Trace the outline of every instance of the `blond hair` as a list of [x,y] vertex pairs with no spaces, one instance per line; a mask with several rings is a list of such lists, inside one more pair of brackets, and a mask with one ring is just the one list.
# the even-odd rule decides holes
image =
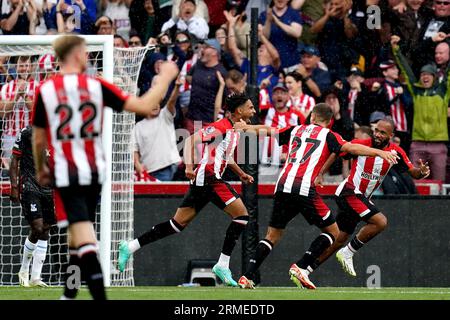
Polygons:
[[59,37],[54,41],[53,46],[56,58],[60,61],[64,62],[67,57],[73,50],[73,49],[77,47],[85,44],[85,40],[81,37],[76,35],[64,35]]

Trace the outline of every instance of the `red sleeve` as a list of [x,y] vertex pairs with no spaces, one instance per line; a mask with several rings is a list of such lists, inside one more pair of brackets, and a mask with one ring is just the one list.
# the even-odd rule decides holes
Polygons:
[[330,152],[330,153],[334,153],[339,154],[342,146],[347,142],[341,137],[341,135],[330,130],[326,138],[327,145]]
[[231,128],[227,128],[223,125],[223,121],[229,121],[226,119],[213,123],[207,127],[204,128],[200,130],[201,137],[203,143],[209,143],[213,141],[216,137],[225,135],[227,130],[232,130]]
[[118,112],[120,112],[123,110],[125,103],[129,96],[124,92],[116,86],[100,78],[96,79],[101,83],[103,99],[104,106],[109,107]]
[[45,108],[40,91],[38,86],[35,94],[35,98],[33,102],[32,113],[32,124],[37,127],[43,128],[47,128],[48,124],[46,112]]

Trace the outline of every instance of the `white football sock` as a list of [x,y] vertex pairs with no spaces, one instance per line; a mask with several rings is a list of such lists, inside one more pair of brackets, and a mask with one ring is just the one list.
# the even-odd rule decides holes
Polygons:
[[226,255],[222,253],[221,253],[217,264],[221,267],[225,268],[229,268],[229,266],[230,256]]
[[29,272],[30,263],[33,256],[33,253],[35,249],[36,245],[37,244],[32,243],[27,237],[25,241],[23,253],[22,262],[20,271],[23,272]]
[[139,243],[138,239],[135,239],[129,242],[128,243],[128,248],[131,254],[132,253],[133,253],[140,249],[141,247]]
[[31,281],[36,280],[40,280],[41,278],[41,274],[43,265],[46,258],[46,255],[48,243],[47,241],[39,240],[38,240],[34,254],[33,260],[31,277]]

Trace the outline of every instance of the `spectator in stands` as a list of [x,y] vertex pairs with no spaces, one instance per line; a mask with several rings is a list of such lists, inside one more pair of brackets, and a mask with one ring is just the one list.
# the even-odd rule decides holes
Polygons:
[[352,48],[350,40],[356,37],[358,31],[356,27],[349,16],[349,12],[352,6],[352,1],[346,0],[324,0],[325,9],[323,17],[316,21],[310,29],[312,33],[318,34],[317,44],[320,52],[322,60],[328,67],[333,79],[344,79],[352,64],[358,60],[358,54]]
[[226,89],[228,95],[234,93],[242,93],[246,91],[247,87],[246,76],[239,71],[234,69],[233,69],[228,72],[226,77],[224,79],[218,70],[216,73],[220,85],[216,95],[215,102],[215,112],[214,119],[218,120],[230,116],[230,113],[223,109],[223,101]]
[[373,83],[373,89],[375,97],[374,105],[375,109],[381,111],[387,115],[391,116],[395,125],[395,135],[401,139],[401,147],[407,152],[409,152],[410,138],[410,127],[408,119],[410,111],[409,108],[410,106],[406,90],[399,81],[399,70],[394,61],[390,60],[381,63],[379,67],[385,80],[380,83],[377,82]]
[[229,93],[241,93],[245,92],[247,84],[247,76],[241,73],[240,71],[233,69],[234,70],[230,70],[224,80],[225,80],[225,84],[227,89]]
[[159,33],[162,27],[163,23],[169,20],[172,16],[172,11],[174,3],[174,1],[172,0],[154,0],[154,9],[158,16],[156,27]]
[[186,30],[193,35],[198,39],[205,39],[208,37],[209,29],[208,25],[204,18],[200,17],[194,15],[196,9],[196,5],[195,0],[184,0],[181,4],[179,15],[171,18],[162,26],[161,31],[164,32],[172,28],[174,28],[179,31],[184,31]]
[[422,29],[419,35],[417,44],[413,49],[413,70],[417,70],[424,65],[432,61],[435,47],[437,43],[445,40],[450,31],[450,0],[434,0],[432,8],[433,10],[433,15],[429,16]]
[[223,13],[224,10],[226,10],[228,0],[204,0],[205,3],[208,8],[209,16],[209,22],[208,22],[210,29],[211,33],[210,36],[212,36],[217,29],[223,24],[226,22]]
[[303,93],[302,88],[303,77],[298,73],[294,71],[286,75],[285,83],[289,93],[290,98],[286,106],[291,109],[298,114],[301,114],[302,118],[306,118],[312,110],[315,105],[315,101],[313,97],[308,96],[308,95]]
[[[354,126],[353,122],[345,109],[341,107],[344,100],[342,91],[335,87],[331,87],[324,91],[323,94],[324,102],[330,106],[333,111],[333,117],[330,123],[329,129],[340,134],[344,140],[351,141],[354,136]],[[338,183],[348,176],[349,170],[348,162],[343,160],[342,158],[338,158],[331,166],[328,173],[324,176],[324,180],[329,183]]]
[[249,52],[249,42],[248,37],[250,34],[250,25],[248,22],[248,17],[245,11],[243,11],[242,2],[233,0],[229,0],[227,3],[227,10],[225,10],[224,15],[231,14],[231,16],[236,16],[238,17],[234,24],[234,33],[236,38],[236,42],[238,47],[246,57]]
[[2,155],[5,167],[8,168],[7,163],[9,163],[12,147],[20,130],[27,126],[30,122],[33,99],[37,83],[32,76],[31,71],[32,71],[31,60],[30,56],[18,56],[16,69],[17,75],[15,79],[2,86],[0,93],[1,101],[8,102],[0,112],[3,127],[1,139]]
[[95,29],[97,34],[100,35],[114,35],[114,26],[113,22],[109,17],[105,16],[101,16],[96,20],[95,25]]
[[427,26],[430,18],[434,15],[433,10],[426,5],[424,0],[409,0],[405,1],[402,1],[392,9],[392,17],[390,20],[392,27],[393,34],[399,35],[405,42],[402,48],[402,50],[407,58],[411,59],[412,48],[418,47],[419,37],[422,32],[423,28]]
[[[189,105],[191,92],[191,85],[186,81],[186,77],[188,73],[191,69],[196,63],[198,59],[198,55],[194,51],[192,47],[191,38],[189,32],[185,31],[181,31],[176,34],[176,43],[185,56],[185,63],[181,66],[180,71],[180,77],[179,81],[181,81],[179,98],[178,102],[184,115],[187,111],[187,106]],[[173,55],[169,55],[168,60],[176,61],[179,58],[175,52]]]
[[133,0],[130,5],[129,12],[129,17],[130,21],[131,29],[139,35],[142,40],[144,44],[147,44],[150,38],[154,38],[160,33],[161,27],[159,22],[162,18],[156,14],[155,8],[153,4],[152,0]]
[[450,47],[449,42],[445,41],[440,43],[436,46],[434,60],[437,66],[437,78],[439,82],[441,82],[445,80],[448,67],[449,67],[450,53]]
[[303,77],[303,91],[310,96],[314,97],[317,101],[322,95],[322,92],[327,89],[331,86],[331,78],[329,72],[320,68],[319,64],[321,60],[319,51],[316,47],[312,46],[305,46],[301,52],[301,63],[298,67],[296,71]]
[[176,113],[175,106],[181,83],[177,80],[175,86],[165,107],[161,109],[160,106],[154,109],[150,115],[137,123],[134,130],[135,140],[134,158],[135,168],[139,177],[146,173],[161,181],[171,181],[176,171],[181,160],[177,148],[174,124],[174,120]]
[[[261,27],[259,27],[259,37],[260,41],[258,49],[258,57],[257,84],[260,90],[259,96],[260,110],[267,110],[270,106],[270,98],[273,86],[275,86],[278,82],[278,73],[281,66],[280,56],[277,50],[264,34]],[[235,34],[235,26],[240,16],[234,16],[229,12],[224,11],[224,14],[227,20],[228,28],[228,37],[227,41],[230,52],[234,59],[235,63],[239,66],[242,73],[247,75],[247,79],[250,74],[250,62],[238,47]]]
[[126,40],[121,36],[117,34],[115,34],[114,37],[114,47],[121,48],[127,48],[128,46],[128,44]]
[[[273,88],[273,97],[272,95],[273,106],[269,108],[267,115],[264,121],[265,126],[273,127],[281,129],[286,127],[293,126],[303,123],[305,119],[287,106],[290,97],[289,96],[288,90],[284,84],[280,83]],[[261,152],[261,166],[259,171],[260,181],[271,182],[276,181],[282,165],[286,160],[288,155],[288,145],[279,146],[275,138],[271,137],[264,137]]]
[[146,93],[150,89],[154,76],[159,73],[159,67],[162,62],[166,60],[166,56],[159,52],[152,52],[146,57],[142,65],[141,70],[138,81],[139,94],[142,95]]
[[366,85],[364,81],[364,76],[361,70],[357,67],[352,67],[343,85],[343,91],[345,102],[343,107],[347,109],[347,113],[350,117],[356,124],[360,126],[369,124],[369,118],[371,111],[371,93],[369,89]]
[[[75,21],[80,21],[80,24],[76,23],[74,24],[75,26],[73,30],[74,33],[87,34],[91,34],[94,32],[89,29],[94,20],[96,22],[97,14],[97,9],[96,5],[95,0],[62,0],[65,2],[66,6],[60,6],[62,10],[66,10],[66,7],[71,7],[73,11]],[[45,19],[48,30],[57,30],[57,5],[53,5],[49,11]]]
[[269,7],[266,11],[262,12],[259,18],[259,24],[263,26],[263,30],[264,36],[270,40],[270,41],[278,51],[280,55],[282,68],[288,68],[287,73],[292,70],[288,69],[298,64],[297,47],[298,38],[302,35],[302,20],[298,11],[296,11],[289,6],[289,0],[273,0],[273,7]]
[[130,33],[130,38],[128,42],[129,47],[142,47],[143,45],[141,38],[137,34],[133,33]]
[[[216,39],[208,39],[204,44],[200,52],[200,60],[192,67],[188,73],[187,80],[192,86],[190,102],[188,108],[185,121],[185,128],[192,134],[194,129],[198,129],[214,121],[214,105],[216,93],[220,85],[216,73],[218,70],[224,78],[227,73],[220,61],[221,50],[220,45]],[[200,121],[198,128],[194,128],[194,121]]]
[[[70,32],[85,34],[93,34],[93,21],[90,17],[84,4],[83,0],[77,0],[77,6],[68,5],[64,0],[60,0],[56,6],[56,24],[58,33],[72,33]],[[77,22],[79,21],[81,25],[78,30]],[[78,21],[77,15],[80,14],[81,17]],[[77,11],[77,8],[80,8],[81,12]]]
[[129,35],[131,26],[130,25],[129,11],[130,3],[134,0],[100,0],[100,7],[102,14],[110,18],[113,22],[116,33],[123,37],[126,41],[129,39]]
[[10,0],[10,11],[7,13],[1,13],[0,20],[0,27],[4,35],[31,35],[35,33],[35,29],[37,21],[37,12],[36,5],[34,0]]
[[405,58],[400,52],[398,43],[401,39],[397,36],[393,36],[391,42],[393,53],[407,83],[407,87],[413,98],[413,105],[414,111],[412,133],[412,142],[410,150],[411,161],[415,164],[418,164],[420,159],[430,163],[431,173],[431,179],[445,181],[445,172],[446,168],[448,135],[447,126],[447,116],[450,97],[449,80],[447,74],[446,81],[439,83],[436,78],[437,74],[437,70],[435,66],[430,64],[423,66],[420,70],[420,78],[417,84],[415,76]]
[[227,31],[226,27],[221,27],[215,31],[215,38],[219,43],[221,47],[221,60],[226,70],[230,70],[235,69],[239,70],[240,66],[236,65],[234,61],[233,57],[229,51],[227,43]]
[[[197,16],[203,18],[208,24],[209,20],[209,15],[208,8],[203,0],[196,0],[196,9],[193,16]],[[183,0],[173,0],[173,3],[171,17],[175,17],[179,15],[180,10]]]

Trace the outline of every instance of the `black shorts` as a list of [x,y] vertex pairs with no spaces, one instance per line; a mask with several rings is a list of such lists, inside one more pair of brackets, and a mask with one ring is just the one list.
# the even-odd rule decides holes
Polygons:
[[239,194],[235,191],[233,187],[226,182],[222,180],[216,180],[204,186],[197,186],[191,184],[189,189],[184,198],[183,201],[179,207],[182,208],[187,207],[194,208],[197,213],[201,210],[210,202],[217,206],[218,208],[222,210],[237,199],[240,198]]
[[348,234],[353,234],[357,226],[360,221],[367,221],[371,217],[381,211],[365,196],[361,194],[352,194],[350,195],[341,195],[336,198],[336,202],[339,208],[338,213],[336,219],[339,229],[344,232]]
[[323,201],[321,197],[316,193],[310,197],[302,196],[298,194],[294,194],[281,192],[276,192],[273,207],[273,209],[269,225],[274,228],[280,229],[284,229],[291,220],[300,212],[310,225],[314,224],[319,228],[323,228],[333,224],[335,221],[334,217],[331,213],[331,211]]
[[31,191],[22,191],[21,196],[21,205],[23,214],[30,225],[32,221],[37,219],[42,218],[44,223],[51,225],[54,225],[56,222],[54,207],[54,203],[52,194],[47,193],[43,193]]
[[61,188],[57,188],[55,191],[55,204],[57,220],[58,225],[61,227],[78,222],[87,221],[95,222],[96,208],[100,198],[101,185],[95,184],[96,185],[84,186],[73,186]]

